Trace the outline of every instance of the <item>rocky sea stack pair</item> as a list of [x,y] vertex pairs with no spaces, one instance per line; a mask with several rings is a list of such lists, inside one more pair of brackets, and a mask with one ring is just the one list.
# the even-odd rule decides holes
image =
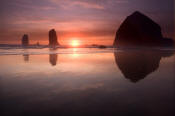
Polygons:
[[113,44],[115,48],[116,47],[122,47],[139,46],[173,46],[174,43],[172,39],[167,38],[163,38],[161,30],[161,27],[156,23],[148,17],[141,13],[137,11],[135,12],[126,18],[119,28],[117,32],[116,31],[116,36]]
[[[60,45],[58,41],[57,40],[57,35],[55,30],[53,29],[52,28],[49,32],[49,46],[53,46]],[[21,41],[23,46],[28,46],[29,44],[29,38],[27,34],[24,34]]]

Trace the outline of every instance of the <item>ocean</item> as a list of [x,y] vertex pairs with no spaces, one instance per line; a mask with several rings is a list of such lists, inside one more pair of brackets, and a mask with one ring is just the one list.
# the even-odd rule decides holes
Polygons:
[[39,48],[21,48],[12,46],[4,47],[0,47],[0,98],[1,116],[23,116],[21,115],[30,116],[40,115],[45,116],[103,116],[170,116],[174,116],[175,98],[175,49],[171,48],[116,48],[117,49],[111,48],[102,49],[96,48],[62,48],[54,49],[45,47]]

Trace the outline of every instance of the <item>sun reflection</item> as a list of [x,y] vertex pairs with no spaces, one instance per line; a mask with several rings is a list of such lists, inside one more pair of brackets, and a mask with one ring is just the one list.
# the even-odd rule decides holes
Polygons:
[[77,48],[73,48],[73,53],[76,53],[77,52]]
[[73,52],[72,56],[75,58],[79,56],[79,54],[77,52],[77,48],[73,48]]

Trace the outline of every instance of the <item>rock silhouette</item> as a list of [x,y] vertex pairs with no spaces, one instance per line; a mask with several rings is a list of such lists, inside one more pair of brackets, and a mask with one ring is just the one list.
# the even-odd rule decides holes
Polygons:
[[118,46],[136,46],[134,45],[141,46],[168,46],[173,45],[173,39],[163,38],[161,31],[161,27],[156,23],[148,17],[141,13],[137,11],[135,12],[126,18],[119,28],[116,34],[116,36],[113,44],[115,47]]
[[49,32],[49,44],[50,46],[54,46],[59,45],[58,41],[57,40],[57,35],[55,30],[53,29],[52,28]]
[[148,75],[153,72],[157,70],[159,66],[160,61],[162,57],[169,57],[174,54],[172,53],[174,52],[170,52],[150,51],[136,51],[138,52],[130,51],[118,52],[114,53],[115,61],[119,68],[123,74],[125,78],[129,79],[130,81],[135,83],[142,79],[143,79]]
[[49,62],[50,62],[52,66],[56,66],[57,62],[57,54],[50,54],[49,57]]
[[22,41],[22,45],[24,46],[28,46],[29,44],[29,39],[27,34],[24,34],[21,41]]

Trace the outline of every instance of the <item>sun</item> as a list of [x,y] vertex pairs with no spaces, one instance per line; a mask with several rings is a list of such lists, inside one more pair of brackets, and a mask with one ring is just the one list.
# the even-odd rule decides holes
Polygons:
[[78,47],[80,44],[78,40],[72,40],[71,42],[71,46],[76,47]]

